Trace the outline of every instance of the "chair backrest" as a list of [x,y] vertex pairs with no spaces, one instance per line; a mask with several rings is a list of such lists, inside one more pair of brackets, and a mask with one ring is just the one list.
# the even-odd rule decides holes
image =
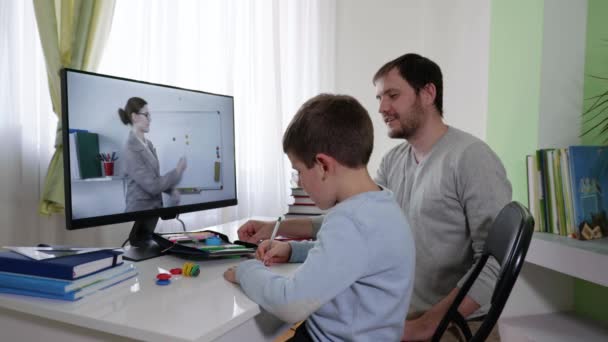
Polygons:
[[505,295],[503,307],[511,291],[522,267],[532,238],[534,227],[534,221],[528,209],[520,203],[514,201],[506,205],[495,219],[489,231],[485,246],[485,252],[494,257],[501,266],[501,270],[498,277],[492,297],[492,306],[501,301],[501,297]]
[[[534,221],[528,209],[520,203],[513,201],[506,205],[495,218],[489,230],[483,254],[478,263],[459,291],[453,303],[439,325],[432,339],[434,341],[439,341],[450,322],[456,323],[468,341],[484,341],[493,329],[504,307],[521,269],[533,235]],[[491,306],[474,336],[473,337],[464,319],[458,312],[458,307],[475,281],[491,255],[502,266],[492,295]]]

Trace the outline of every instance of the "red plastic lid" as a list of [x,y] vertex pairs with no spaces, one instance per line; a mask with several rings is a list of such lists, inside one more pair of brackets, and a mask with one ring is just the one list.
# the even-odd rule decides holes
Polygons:
[[165,273],[161,273],[157,274],[156,278],[159,280],[169,280],[171,278],[171,274]]

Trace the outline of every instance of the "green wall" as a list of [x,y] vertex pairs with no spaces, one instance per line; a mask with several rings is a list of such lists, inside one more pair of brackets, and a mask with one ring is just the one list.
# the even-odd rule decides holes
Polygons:
[[575,312],[584,316],[594,319],[608,322],[608,288],[592,283],[583,280],[577,279],[574,284],[574,294]]
[[527,205],[527,182],[525,162],[525,156],[537,150],[542,47],[543,13],[543,0],[493,0],[491,4],[491,15],[487,127],[486,140],[503,161],[513,188],[513,199]]
[[[588,7],[586,49],[585,58],[585,75],[596,75],[608,77],[608,19],[608,1],[604,0],[588,0]],[[575,311],[585,316],[604,321],[608,321],[608,288],[581,280],[576,280],[574,285],[575,291]],[[584,86],[584,97],[585,99],[595,96],[608,89],[608,81],[599,80],[586,76]],[[582,144],[603,144],[594,136],[586,136],[582,137]],[[585,106],[590,105],[592,100],[585,100]]]
[[[539,139],[538,132],[540,90],[544,9],[544,0],[493,0],[491,4],[490,58],[489,65],[487,141],[504,163],[513,188],[513,199],[527,204],[527,182],[524,156],[531,153],[537,149]],[[585,62],[585,74],[608,76],[608,6],[608,0],[588,0],[587,36]],[[574,288],[575,312],[599,320],[608,321],[608,288],[577,279]],[[585,76],[584,99],[597,95],[608,88],[608,81],[601,81]],[[598,140],[591,137],[583,137],[582,144],[597,144]],[[584,104],[589,105],[589,99]]]

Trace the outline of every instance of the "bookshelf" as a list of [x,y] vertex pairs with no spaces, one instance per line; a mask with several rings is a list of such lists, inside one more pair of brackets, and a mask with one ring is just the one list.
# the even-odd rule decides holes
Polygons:
[[524,267],[503,314],[499,321],[499,328],[502,341],[572,341],[576,340],[587,341],[606,341],[608,337],[608,323],[589,319],[574,313],[574,278],[582,279],[608,288],[608,238],[588,241],[583,241],[548,233],[534,233]]
[[549,314],[522,316],[501,320],[501,328],[500,333],[502,341],[584,341],[588,342],[601,341],[606,341],[608,334],[608,327],[597,324],[597,322],[569,313],[554,313]]
[[102,176],[104,177],[99,177],[80,179],[73,179],[70,181],[79,183],[82,182],[93,182],[114,181],[122,181],[126,180],[126,178],[121,176]]
[[525,261],[560,273],[578,278],[604,286],[608,286],[608,238],[586,241],[577,240],[566,237],[548,233],[535,233]]

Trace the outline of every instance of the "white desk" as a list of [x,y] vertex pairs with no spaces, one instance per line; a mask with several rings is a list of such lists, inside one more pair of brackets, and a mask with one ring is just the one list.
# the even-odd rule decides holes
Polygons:
[[[181,267],[185,261],[171,255],[136,263],[139,273],[136,279],[125,284],[121,284],[77,302],[67,302],[4,294],[0,295],[0,341],[127,341],[133,339],[151,341],[258,341],[271,340],[285,330],[287,326],[252,302],[238,286],[229,283],[223,279],[223,272],[229,267],[239,263],[243,259],[231,259],[207,261],[197,261],[201,268],[200,276],[194,278],[186,277],[174,278],[169,286],[156,286],[155,277],[159,270]],[[236,230],[245,220],[208,228],[227,234],[231,240],[236,239]],[[272,269],[280,274],[288,274],[294,271],[298,265],[283,264]]]

